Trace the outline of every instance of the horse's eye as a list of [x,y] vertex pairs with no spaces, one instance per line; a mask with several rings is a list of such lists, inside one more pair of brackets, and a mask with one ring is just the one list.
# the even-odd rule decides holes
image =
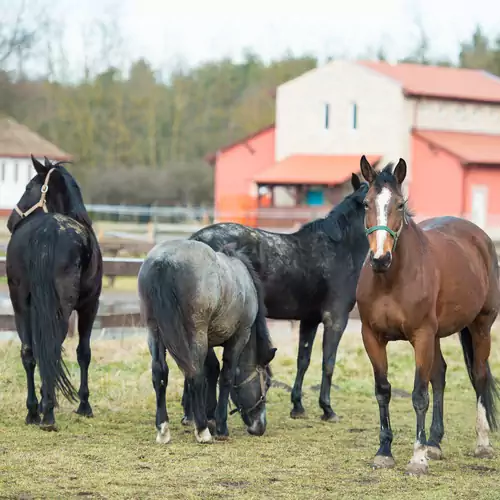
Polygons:
[[364,202],[363,200],[363,205],[366,211],[367,209],[368,211],[369,206],[368,202],[365,200]]
[[403,210],[405,205],[404,206],[404,202],[402,202],[397,205],[397,209],[401,211]]

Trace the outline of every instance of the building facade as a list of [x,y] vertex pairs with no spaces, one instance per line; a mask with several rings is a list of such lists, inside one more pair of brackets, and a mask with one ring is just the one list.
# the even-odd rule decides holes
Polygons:
[[32,165],[31,154],[42,161],[46,155],[50,160],[65,161],[71,160],[71,156],[32,131],[27,127],[18,123],[11,118],[2,118],[0,122],[0,212],[8,215],[21,197],[29,181],[36,173]]
[[[267,187],[272,189],[272,208],[283,211],[283,206],[305,207],[324,204],[324,212],[331,207],[331,198],[325,195],[337,186],[345,186],[348,181],[346,166],[359,172],[359,157],[363,154],[376,158],[382,164],[404,158],[409,166],[404,188],[412,207],[419,218],[445,214],[468,217],[484,227],[500,226],[500,206],[493,194],[500,185],[500,79],[483,71],[407,64],[392,64],[381,62],[332,61],[279,86],[276,93],[276,111],[273,147],[268,149],[267,160],[272,150],[274,157],[267,169],[261,164],[254,170],[246,164],[243,169],[250,185],[249,172],[253,171],[254,184],[261,191]],[[237,176],[239,168],[235,163],[232,168],[223,166]],[[277,196],[281,192],[288,192],[290,197]]]

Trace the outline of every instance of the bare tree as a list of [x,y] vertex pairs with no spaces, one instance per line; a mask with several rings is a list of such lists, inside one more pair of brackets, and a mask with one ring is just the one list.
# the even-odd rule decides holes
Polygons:
[[15,56],[20,60],[26,57],[28,53],[32,50],[40,35],[47,23],[46,16],[42,14],[44,10],[37,2],[22,0],[0,0],[0,12],[2,12],[0,19],[0,67],[5,67]]

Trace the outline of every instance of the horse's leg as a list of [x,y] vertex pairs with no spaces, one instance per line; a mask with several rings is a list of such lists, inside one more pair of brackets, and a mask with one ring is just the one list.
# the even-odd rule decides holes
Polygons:
[[218,439],[225,439],[229,434],[227,423],[227,410],[231,388],[234,383],[235,374],[238,362],[242,352],[250,336],[250,329],[245,329],[237,332],[224,344],[223,355],[223,361],[222,368],[219,379],[219,397],[216,410],[216,435]]
[[17,330],[22,341],[21,352],[22,363],[26,373],[27,381],[27,394],[26,405],[28,412],[25,421],[26,424],[40,424],[39,404],[36,393],[34,378],[36,364],[31,343],[30,335],[25,327],[25,323],[22,314],[16,311],[15,316],[15,321]]
[[[207,379],[207,417],[210,421],[215,421],[215,409],[217,402],[216,391],[217,381],[219,376],[220,370],[219,362],[213,348],[209,348],[205,364],[205,372]],[[182,405],[184,410],[184,414],[181,420],[181,424],[186,426],[192,424],[193,418],[192,399],[190,398],[186,379],[185,378],[182,399]],[[208,423],[212,425],[212,422]]]
[[436,336],[435,345],[435,351],[433,367],[431,377],[431,382],[433,394],[433,406],[432,421],[430,431],[430,437],[427,443],[427,454],[430,459],[438,460],[442,458],[442,453],[440,445],[442,439],[444,435],[443,410],[443,402],[446,380],[446,370],[447,366],[442,354],[440,346],[440,339]]
[[390,423],[389,406],[391,395],[391,386],[387,377],[388,368],[386,347],[388,342],[383,341],[378,337],[374,333],[368,326],[363,324],[362,327],[362,337],[366,352],[371,362],[373,368],[375,384],[375,394],[379,406],[380,426],[380,446],[374,459],[373,466],[377,468],[389,468],[394,467],[395,463],[391,449],[393,435]]
[[310,363],[311,354],[319,322],[312,320],[306,320],[304,319],[300,321],[299,341],[299,345],[297,361],[297,371],[295,380],[291,395],[291,400],[293,407],[290,414],[291,418],[301,418],[305,416],[305,411],[302,402],[302,388],[304,377]]
[[148,338],[148,344],[152,359],[151,370],[152,368],[152,382],[156,395],[156,423],[157,433],[156,442],[160,444],[166,444],[170,442],[171,437],[169,427],[169,420],[166,405],[166,388],[168,384],[168,377],[169,371],[166,359],[165,349],[160,344],[157,339],[157,335],[150,331]]
[[407,467],[407,473],[413,475],[419,475],[427,473],[428,469],[427,444],[425,425],[425,420],[429,405],[429,398],[428,387],[434,362],[436,335],[435,331],[431,328],[422,328],[414,332],[414,339],[412,343],[415,351],[415,361],[416,365],[414,383],[414,388],[412,394],[412,401],[416,416],[416,439],[414,445],[413,455]]
[[472,374],[472,378],[477,400],[476,434],[477,436],[475,454],[476,458],[491,458],[495,455],[489,439],[490,425],[488,421],[487,414],[491,415],[490,423],[492,419],[495,425],[495,399],[497,396],[497,390],[495,381],[491,373],[488,361],[491,348],[491,338],[490,329],[495,318],[490,313],[478,316],[468,328],[471,334],[473,351]]
[[196,334],[196,340],[193,345],[191,354],[195,371],[193,375],[187,378],[188,387],[189,389],[188,396],[192,402],[193,415],[195,424],[194,432],[196,440],[200,443],[212,443],[212,437],[208,427],[207,417],[206,398],[207,393],[206,384],[206,379],[204,367],[208,351],[207,338],[207,331],[198,331]]
[[208,424],[211,432],[215,432],[216,409],[217,405],[217,384],[220,373],[220,367],[218,359],[213,348],[209,348],[205,364],[205,374],[207,382],[207,400],[206,400]]
[[77,309],[78,317],[78,325],[79,343],[77,349],[77,358],[80,369],[80,385],[78,393],[80,399],[80,403],[76,411],[77,414],[87,417],[93,417],[93,412],[89,400],[88,374],[88,370],[91,360],[91,353],[90,340],[93,326],[99,305],[99,296],[97,298],[88,303],[83,307]]
[[337,352],[339,344],[348,321],[349,313],[347,312],[340,314],[333,313],[335,320],[332,317],[332,313],[327,312],[323,316],[324,331],[323,338],[323,353],[322,376],[322,380],[320,392],[319,403],[324,412],[323,416],[321,417],[323,421],[337,422],[340,420],[331,407],[330,397],[331,389],[331,383],[335,365]]
[[15,323],[18,334],[21,341],[21,355],[22,363],[26,373],[27,381],[27,394],[26,405],[28,412],[25,421],[26,424],[34,424],[38,425],[40,422],[40,410],[35,387],[34,377],[36,365],[32,347],[31,333],[29,330],[29,309],[23,305],[27,303],[27,298],[26,294],[22,292],[20,286],[16,286],[9,283],[9,291],[14,312]]
[[189,388],[186,377],[184,380],[184,385],[181,404],[183,405],[184,414],[181,420],[181,424],[187,426],[193,424],[193,419],[192,400],[190,396]]

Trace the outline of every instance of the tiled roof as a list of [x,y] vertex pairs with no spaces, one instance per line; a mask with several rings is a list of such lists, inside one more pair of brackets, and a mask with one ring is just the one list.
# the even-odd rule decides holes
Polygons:
[[500,78],[481,70],[432,66],[404,63],[393,65],[385,62],[363,61],[360,64],[399,82],[402,86],[406,95],[483,102],[500,103]]
[[500,135],[440,131],[414,130],[414,135],[423,139],[429,143],[446,151],[459,158],[463,164],[467,164],[500,165]]
[[24,125],[20,124],[11,118],[0,118],[0,157],[14,157],[16,158],[29,157],[31,154],[36,157],[41,157],[46,156],[52,160],[67,160],[71,159],[71,155],[63,151]]
[[[275,164],[269,168],[259,173],[254,177],[254,181],[260,184],[291,185],[297,184],[316,185],[334,185],[345,182],[352,174],[359,172],[361,155],[339,156],[335,155],[292,155]],[[371,155],[366,157],[372,164],[380,159],[380,156]]]

